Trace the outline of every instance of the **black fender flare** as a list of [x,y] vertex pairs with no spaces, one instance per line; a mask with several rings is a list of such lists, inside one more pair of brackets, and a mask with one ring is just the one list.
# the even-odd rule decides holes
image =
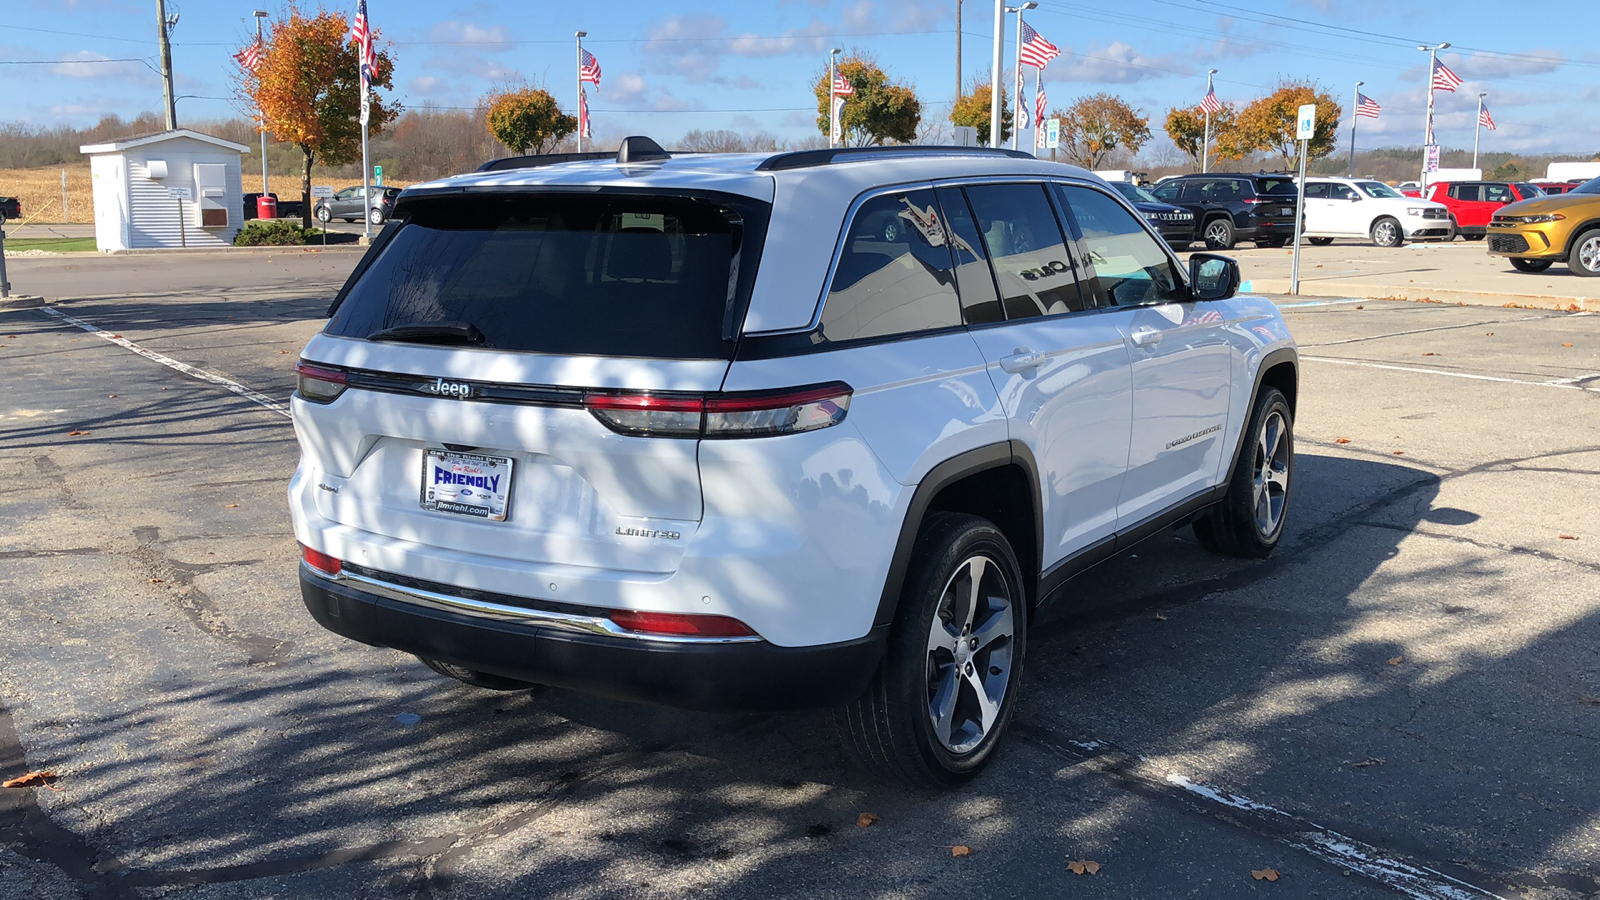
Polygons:
[[1252,390],[1248,406],[1242,419],[1238,436],[1229,466],[1225,471],[1224,485],[1236,467],[1247,437],[1245,432],[1249,428],[1250,412],[1258,398],[1266,372],[1284,362],[1291,362],[1295,375],[1295,399],[1290,402],[1297,417],[1298,395],[1299,358],[1296,347],[1281,347],[1266,354],[1256,368]]
[[936,465],[922,478],[916,487],[900,530],[874,620],[874,626],[886,625],[894,619],[916,539],[931,502],[943,489],[973,474],[1015,464],[1026,470],[1030,484],[1035,547],[1031,548],[1033,565],[1025,567],[1026,588],[1031,602],[1036,601],[1043,536],[1039,469],[1031,450],[1021,441],[1009,440],[969,450]]
[[1600,228],[1600,218],[1584,222],[1571,230],[1563,251],[1563,256],[1570,256],[1572,250],[1579,238],[1587,232],[1596,228]]

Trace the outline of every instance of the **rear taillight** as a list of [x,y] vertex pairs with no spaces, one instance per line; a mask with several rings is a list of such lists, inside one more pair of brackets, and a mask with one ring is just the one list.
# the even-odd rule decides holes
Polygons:
[[688,396],[614,392],[591,392],[585,396],[585,407],[612,431],[635,436],[728,438],[768,436],[800,433],[828,427],[845,419],[853,389],[846,384],[840,382],[784,390]]
[[342,567],[341,561],[334,557],[308,547],[302,546],[302,554],[304,562],[312,568],[326,575],[338,575]]
[[1264,198],[1244,198],[1242,201],[1245,205],[1252,206],[1258,205],[1267,202]]
[[345,392],[347,375],[344,370],[305,362],[301,360],[296,364],[297,384],[297,393],[305,400],[317,403],[329,403]]
[[723,638],[756,636],[756,632],[737,619],[715,615],[678,614],[621,610],[608,614],[611,621],[625,630],[636,633],[680,637]]

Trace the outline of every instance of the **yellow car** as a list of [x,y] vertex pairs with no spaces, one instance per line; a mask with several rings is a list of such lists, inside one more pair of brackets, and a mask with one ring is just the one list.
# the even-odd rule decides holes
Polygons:
[[1545,271],[1556,261],[1565,261],[1573,273],[1582,276],[1600,276],[1600,178],[1596,178],[1565,194],[1537,197],[1504,206],[1494,214],[1488,228],[1488,248],[1491,255],[1507,257],[1518,271],[1533,273]]

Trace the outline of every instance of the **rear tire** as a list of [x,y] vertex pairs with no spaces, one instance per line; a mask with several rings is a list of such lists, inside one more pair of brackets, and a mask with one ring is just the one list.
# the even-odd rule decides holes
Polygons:
[[1592,229],[1580,235],[1574,242],[1568,257],[1568,268],[1576,275],[1591,277],[1600,276],[1600,229]]
[[1372,225],[1369,234],[1374,245],[1383,248],[1393,248],[1401,246],[1404,240],[1404,233],[1398,221],[1392,217],[1384,216],[1376,220]]
[[331,220],[331,211],[325,207],[317,207],[314,212],[314,217],[325,225]]
[[497,691],[513,691],[542,688],[543,686],[474,670],[442,661],[419,656],[420,661],[435,672],[472,686]]
[[1542,272],[1550,268],[1552,264],[1552,260],[1546,260],[1515,258],[1510,258],[1510,261],[1514,268],[1520,272],[1529,273],[1537,273]]
[[1292,413],[1283,394],[1275,388],[1264,387],[1257,399],[1238,459],[1229,478],[1227,492],[1223,500],[1206,511],[1193,525],[1196,538],[1207,549],[1220,555],[1261,559],[1270,554],[1281,538],[1288,511],[1294,458]]
[[1334,239],[1330,237],[1313,237],[1308,239],[1311,244],[1318,246],[1326,246],[1331,244]]
[[1223,217],[1214,219],[1206,223],[1203,230],[1204,243],[1209,250],[1231,250],[1236,242],[1235,229],[1230,219]]
[[922,523],[882,662],[864,695],[835,711],[835,724],[850,755],[869,769],[915,786],[940,788],[958,785],[975,777],[992,758],[1007,728],[1019,690],[1026,640],[1028,609],[1022,574],[1006,536],[989,521],[969,514],[933,513]]

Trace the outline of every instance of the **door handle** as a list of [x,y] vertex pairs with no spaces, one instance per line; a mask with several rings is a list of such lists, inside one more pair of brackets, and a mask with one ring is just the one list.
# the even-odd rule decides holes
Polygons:
[[1135,346],[1148,347],[1157,344],[1162,340],[1163,332],[1152,328],[1142,328],[1132,331],[1130,337]]
[[999,362],[1002,369],[1006,372],[1012,374],[1017,374],[1036,368],[1044,363],[1046,357],[1044,353],[1031,351],[1025,347],[1017,347],[1013,354],[1001,358]]

